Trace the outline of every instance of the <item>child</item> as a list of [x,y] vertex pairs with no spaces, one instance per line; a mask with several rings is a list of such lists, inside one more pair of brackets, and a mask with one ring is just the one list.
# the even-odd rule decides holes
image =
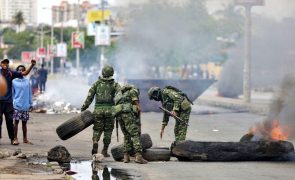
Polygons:
[[[32,107],[32,92],[29,80],[22,77],[23,78],[17,78],[12,81],[12,85],[13,103],[14,112],[13,114],[14,126],[14,130],[15,136],[14,143],[15,145],[19,144],[17,137],[18,131],[18,127],[19,121],[22,121],[23,139],[23,143],[32,144],[29,140],[28,142],[27,133],[27,122],[29,119],[29,111]],[[24,72],[26,70],[24,65],[19,65],[16,69],[16,71],[20,72]]]

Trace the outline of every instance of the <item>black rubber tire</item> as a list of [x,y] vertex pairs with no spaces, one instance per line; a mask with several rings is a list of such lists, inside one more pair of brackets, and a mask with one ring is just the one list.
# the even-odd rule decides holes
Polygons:
[[84,129],[88,127],[94,123],[94,115],[88,110],[84,111],[81,113],[81,120],[83,121],[84,125]]
[[146,159],[148,161],[170,161],[171,153],[169,148],[163,147],[153,147],[149,149],[147,149],[145,150],[142,155],[143,155],[144,159]]
[[241,137],[240,142],[250,142],[254,136],[253,134],[249,133],[245,134],[245,135]]
[[[114,146],[111,149],[111,153],[114,159],[114,160],[119,161],[121,161],[124,157],[124,145],[122,144]],[[152,147],[152,142],[151,138],[149,134],[141,134],[141,141],[143,149],[143,151],[148,148]],[[133,149],[129,152],[129,153],[132,157],[135,153]]]
[[124,148],[123,144],[118,145],[114,146],[111,148],[111,153],[114,160],[117,161],[121,161],[124,157],[124,151],[123,153]]
[[142,148],[143,150],[151,148],[153,144],[151,138],[149,134],[141,134],[141,138]]
[[91,112],[89,111],[85,111],[80,114],[76,116],[71,118],[63,123],[57,127],[56,132],[61,140],[66,140],[72,137],[80,132],[92,124],[94,120],[94,118]]

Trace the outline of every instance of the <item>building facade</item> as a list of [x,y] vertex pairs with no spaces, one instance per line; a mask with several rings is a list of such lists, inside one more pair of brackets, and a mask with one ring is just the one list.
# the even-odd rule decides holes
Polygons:
[[86,0],[83,1],[81,0],[81,4],[69,4],[69,2],[64,0],[65,1],[61,1],[60,5],[54,6],[52,6],[52,16],[53,24],[59,24],[64,23],[66,24],[70,21],[79,19],[80,25],[81,26],[86,25],[85,22],[86,24],[87,11],[96,7],[98,5],[90,4],[90,2]]
[[0,0],[0,20],[4,22],[9,22],[13,21],[13,17],[15,16],[17,12],[22,11],[25,23],[25,24],[30,25],[36,25],[37,23],[37,0]]

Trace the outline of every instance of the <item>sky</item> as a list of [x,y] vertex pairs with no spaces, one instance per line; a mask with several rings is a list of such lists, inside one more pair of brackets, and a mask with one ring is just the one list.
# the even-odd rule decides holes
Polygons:
[[[265,6],[259,6],[253,7],[253,11],[254,13],[263,14],[266,16],[280,20],[286,17],[295,17],[295,1],[293,0],[265,0]],[[50,24],[51,22],[51,6],[60,4],[61,0],[37,0],[38,4],[38,23],[45,23]],[[208,0],[208,8],[209,12],[213,12],[216,10],[220,9],[225,4],[226,4],[233,1],[231,0]],[[126,5],[130,3],[131,2],[136,2],[138,3],[143,2],[148,0],[108,0],[108,2],[112,5]],[[91,4],[92,3],[98,4],[101,0],[90,0]],[[69,3],[78,3],[78,0],[68,0]],[[184,0],[170,0],[173,1],[186,1]],[[80,0],[81,3],[84,0]],[[45,8],[47,9],[42,9]]]

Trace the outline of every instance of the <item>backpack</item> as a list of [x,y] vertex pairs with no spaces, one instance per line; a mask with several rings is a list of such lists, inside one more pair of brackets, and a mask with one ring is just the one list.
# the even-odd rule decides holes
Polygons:
[[164,88],[173,90],[179,94],[184,97],[193,105],[193,103],[189,98],[186,93],[183,92],[177,88],[172,86],[167,86]]
[[115,82],[113,81],[98,81],[96,88],[96,102],[101,103],[112,103],[114,102],[113,99],[115,95],[116,90],[115,87]]

